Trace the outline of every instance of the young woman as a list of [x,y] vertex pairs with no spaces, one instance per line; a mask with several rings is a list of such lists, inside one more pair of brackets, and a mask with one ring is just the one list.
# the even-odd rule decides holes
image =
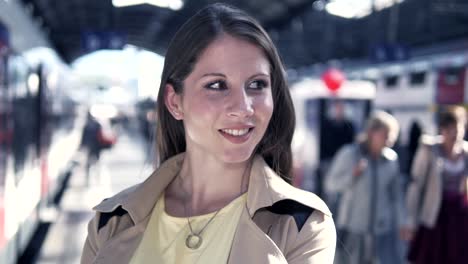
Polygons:
[[402,256],[398,236],[399,229],[403,227],[405,218],[404,200],[397,154],[390,148],[395,141],[398,134],[399,126],[396,119],[386,112],[377,111],[369,118],[364,135],[354,144],[347,145],[338,152],[326,177],[326,188],[328,192],[340,193],[342,197],[339,204],[337,227],[343,232],[339,235],[344,243],[343,248],[339,250],[341,263],[359,264],[370,263],[402,263]]
[[412,181],[409,187],[407,197],[409,218],[408,227],[405,233],[405,238],[411,242],[408,259],[415,264],[423,263],[427,264],[438,263],[468,263],[468,253],[467,249],[468,241],[468,143],[463,140],[466,123],[466,113],[463,107],[454,107],[443,110],[438,117],[440,136],[434,137],[424,136],[416,154],[412,170]]
[[90,223],[81,263],[333,263],[336,237],[333,221],[326,205],[315,195],[290,186],[292,157],[290,146],[295,124],[293,107],[279,56],[270,38],[257,22],[240,10],[221,4],[214,4],[203,9],[187,21],[175,35],[167,51],[158,98],[158,148],[161,165],[146,181],[104,201],[95,207],[96,215]]

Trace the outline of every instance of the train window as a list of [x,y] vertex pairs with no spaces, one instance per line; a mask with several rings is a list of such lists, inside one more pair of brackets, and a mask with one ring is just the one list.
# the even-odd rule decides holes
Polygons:
[[385,86],[388,88],[396,88],[398,84],[399,78],[399,76],[397,75],[391,75],[386,77],[385,78]]
[[424,71],[417,71],[419,72],[414,72],[410,73],[410,85],[412,86],[416,86],[421,85],[425,83],[426,76],[426,72]]
[[464,72],[464,67],[451,67],[449,68],[448,68],[443,71],[444,81],[447,85],[456,85],[460,82]]

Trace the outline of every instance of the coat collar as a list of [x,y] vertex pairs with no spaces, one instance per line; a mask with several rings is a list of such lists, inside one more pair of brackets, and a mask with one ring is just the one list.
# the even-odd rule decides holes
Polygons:
[[287,200],[287,199],[296,201],[302,204],[320,211],[326,215],[331,216],[331,213],[326,205],[319,197],[314,194],[294,187],[286,182],[271,169],[261,156],[257,155],[254,159],[254,162],[251,170],[248,193],[247,205],[251,218],[255,213],[256,211],[262,208],[271,206],[277,202],[283,200]]
[[[165,162],[148,178],[143,182],[127,189],[103,201],[93,209],[100,212],[111,212],[120,206],[128,212],[135,224],[140,223],[151,213],[153,208],[160,196],[173,179],[176,177],[182,166],[185,154],[183,153],[173,157]],[[331,214],[325,203],[316,195],[296,188],[287,183],[276,174],[267,164],[261,156],[256,155],[251,170],[248,190],[247,207],[250,215],[252,218],[256,211],[262,208],[271,206],[278,201],[287,199],[294,200],[302,204],[320,211],[325,214],[330,216]]]
[[[443,137],[440,135],[433,136],[431,135],[422,135],[420,140],[423,145],[430,147],[439,146],[443,144]],[[468,142],[464,140],[459,143],[460,144],[462,149],[465,154],[468,154]]]

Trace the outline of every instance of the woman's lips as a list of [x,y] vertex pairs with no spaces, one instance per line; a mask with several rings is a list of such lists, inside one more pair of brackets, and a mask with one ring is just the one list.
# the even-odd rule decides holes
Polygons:
[[[240,144],[244,143],[249,140],[250,137],[254,128],[255,127],[251,127],[249,128],[244,128],[244,129],[248,129],[247,133],[240,135],[239,134],[243,129],[220,129],[219,131],[221,135],[232,143],[236,144]],[[232,132],[234,132],[234,134],[238,134],[239,135],[232,135]]]

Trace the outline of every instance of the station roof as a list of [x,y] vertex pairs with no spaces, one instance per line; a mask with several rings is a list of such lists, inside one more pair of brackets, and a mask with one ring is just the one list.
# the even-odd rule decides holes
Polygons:
[[[369,50],[376,44],[399,43],[411,48],[425,46],[468,37],[468,0],[395,0],[402,3],[359,18],[347,19],[329,14],[323,7],[331,0],[231,0],[226,2],[243,9],[258,19],[270,34],[277,45],[287,66],[298,67],[332,59],[368,57]],[[116,8],[110,0],[21,0],[34,18],[39,23],[56,50],[66,62],[70,62],[87,52],[83,43],[84,36],[90,32],[118,32],[124,35],[126,43],[146,49],[163,55],[172,36],[185,20],[207,4],[218,1],[206,0],[183,0],[184,6],[178,11],[146,4]]]
[[[216,1],[198,0],[183,0],[184,7],[176,11],[147,4],[116,8],[110,0],[22,0],[28,10],[29,8],[33,16],[40,20],[56,50],[61,54],[65,61],[71,61],[84,53],[82,39],[85,32],[120,32],[124,34],[127,43],[153,51],[163,55],[172,36],[185,20],[207,4]],[[228,2],[245,10],[256,17],[265,26],[269,28],[284,24],[304,10],[313,0],[237,0]]]

